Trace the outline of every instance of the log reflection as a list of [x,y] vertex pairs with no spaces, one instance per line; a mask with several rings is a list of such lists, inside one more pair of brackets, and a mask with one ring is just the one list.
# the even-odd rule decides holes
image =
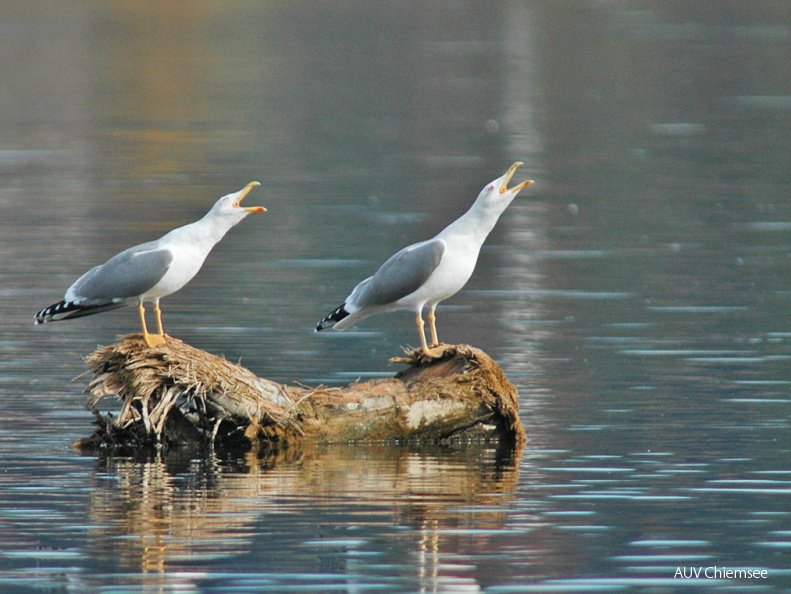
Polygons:
[[474,529],[473,538],[487,540],[482,532],[504,529],[508,506],[518,483],[518,452],[477,445],[411,448],[382,445],[359,446],[309,446],[259,459],[253,454],[232,460],[220,460],[213,454],[198,457],[158,456],[146,461],[109,457],[99,458],[93,478],[90,525],[103,527],[90,532],[89,547],[107,562],[120,564],[122,571],[142,571],[145,585],[173,583],[175,571],[184,572],[184,564],[199,563],[204,566],[216,558],[242,555],[253,551],[280,547],[266,538],[270,522],[282,521],[283,514],[293,514],[296,539],[304,535],[301,545],[315,544],[316,509],[346,514],[347,522],[364,524],[371,513],[384,516],[388,524],[405,530],[398,544],[406,547],[414,565],[411,579],[437,582],[442,554],[453,553],[457,538],[442,538],[442,529],[457,533]]

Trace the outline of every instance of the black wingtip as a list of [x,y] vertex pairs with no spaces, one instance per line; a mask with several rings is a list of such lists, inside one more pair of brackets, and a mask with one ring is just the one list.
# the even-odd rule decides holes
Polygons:
[[345,310],[345,302],[332,312],[320,320],[316,326],[314,331],[318,332],[326,328],[334,326],[335,324],[348,316],[349,312]]
[[46,323],[60,319],[63,315],[68,313],[73,305],[63,300],[39,311],[34,317],[34,325],[46,324]]
[[34,325],[45,324],[51,322],[77,318],[95,314],[119,308],[125,305],[124,301],[109,302],[89,305],[83,305],[77,304],[63,300],[40,311],[34,317]]

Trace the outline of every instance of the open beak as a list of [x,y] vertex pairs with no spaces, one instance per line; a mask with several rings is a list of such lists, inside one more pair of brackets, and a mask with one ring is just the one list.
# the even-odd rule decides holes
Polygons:
[[524,165],[522,162],[515,162],[508,170],[504,176],[502,184],[499,191],[501,194],[507,191],[518,192],[535,182],[532,180],[527,180],[516,186],[509,189],[507,186],[519,166]]
[[251,190],[252,188],[260,185],[260,182],[254,181],[248,184],[238,193],[236,198],[233,203],[233,207],[240,208],[248,212],[263,212],[267,210],[262,206],[244,207],[240,206],[242,201]]

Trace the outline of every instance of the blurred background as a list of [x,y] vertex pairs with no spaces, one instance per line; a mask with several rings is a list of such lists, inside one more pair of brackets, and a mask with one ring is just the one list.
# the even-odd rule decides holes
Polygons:
[[[770,571],[760,587],[790,587],[786,553],[791,545],[788,370],[791,231],[791,5],[778,2],[570,1],[420,2],[10,1],[0,4],[0,499],[0,583],[16,588],[87,591],[113,587],[199,590],[317,588],[323,591],[545,591],[549,588],[673,588],[677,566],[759,567]],[[92,431],[92,415],[84,409],[82,357],[140,327],[133,307],[34,329],[33,314],[58,300],[80,274],[118,252],[200,218],[220,196],[261,181],[244,203],[268,207],[230,231],[189,286],[162,301],[166,332],[278,382],[335,385],[396,373],[387,360],[419,342],[411,312],[372,317],[350,331],[313,333],[314,324],[397,249],[431,236],[465,212],[483,186],[517,161],[524,161],[513,181],[536,180],[506,211],[485,245],[470,284],[437,310],[440,340],[473,344],[491,354],[519,389],[521,413],[531,442],[519,453],[488,446],[315,448],[273,460],[163,457],[132,459],[81,457],[69,445]],[[706,580],[706,587],[756,586],[744,581]]]

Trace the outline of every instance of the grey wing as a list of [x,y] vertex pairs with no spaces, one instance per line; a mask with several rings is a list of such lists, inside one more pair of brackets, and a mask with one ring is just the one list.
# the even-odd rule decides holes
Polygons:
[[386,305],[394,302],[412,293],[424,284],[438,266],[445,252],[446,244],[442,239],[434,239],[409,246],[396,253],[383,264],[375,274],[358,285],[349,298],[360,308]]
[[173,259],[172,253],[166,249],[158,249],[155,243],[151,242],[130,248],[116,255],[105,263],[90,270],[77,280],[67,292],[67,299],[83,303],[121,300],[139,296],[155,286],[167,272]]

